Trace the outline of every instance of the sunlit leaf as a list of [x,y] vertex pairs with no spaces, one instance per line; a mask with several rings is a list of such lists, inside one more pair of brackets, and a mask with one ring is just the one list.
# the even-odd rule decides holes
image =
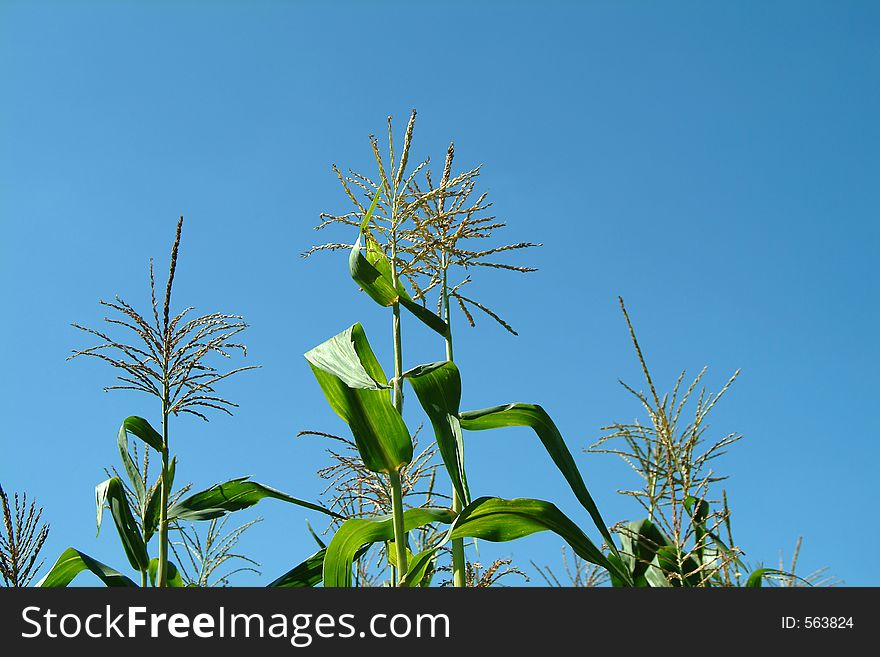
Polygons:
[[463,509],[451,528],[447,538],[452,539],[472,537],[495,542],[506,542],[543,531],[552,531],[565,540],[576,554],[583,559],[609,570],[626,583],[630,583],[630,573],[608,559],[596,545],[563,513],[552,503],[540,500],[523,498],[510,500],[491,497],[483,497],[475,500]]
[[[177,567],[172,561],[167,561],[167,586],[173,588],[184,588],[185,584]],[[150,581],[152,586],[156,586],[159,559],[155,558],[150,560],[148,571]]]
[[394,472],[412,460],[413,446],[409,432],[400,414],[393,406],[388,392],[383,389],[387,384],[387,379],[371,348],[360,324],[356,324],[345,331],[305,354],[311,368],[333,410],[349,425],[359,453],[366,467],[375,472]]
[[[413,300],[406,290],[402,281],[397,281],[397,287],[393,286],[390,261],[367,233],[359,235],[349,257],[349,267],[351,276],[364,292],[380,305],[386,307],[399,303],[427,326],[444,337],[448,334],[448,327],[445,321],[419,303]],[[366,245],[366,256],[362,252],[362,238]]]
[[[352,583],[352,566],[358,552],[364,547],[373,543],[394,540],[393,516],[387,515],[368,519],[354,518],[342,523],[327,548],[324,563],[324,587],[350,587]],[[448,509],[434,509],[418,508],[409,510],[404,513],[404,531],[409,531],[436,522],[450,524],[456,516]]]
[[524,426],[533,429],[556,466],[565,478],[576,497],[590,515],[595,525],[612,552],[616,553],[617,549],[604,521],[558,428],[543,408],[538,405],[519,403],[511,404],[461,413],[461,427],[467,430],[475,431],[505,427]]
[[61,555],[49,571],[36,585],[37,587],[50,588],[66,587],[80,572],[87,570],[93,573],[108,587],[133,587],[137,586],[132,580],[106,565],[73,548],[68,548]]
[[217,484],[206,490],[191,495],[171,506],[168,512],[168,520],[208,520],[220,517],[229,512],[234,512],[251,507],[263,499],[270,498],[290,503],[334,517],[341,518],[339,514],[313,503],[296,498],[254,481],[250,481],[248,476]]

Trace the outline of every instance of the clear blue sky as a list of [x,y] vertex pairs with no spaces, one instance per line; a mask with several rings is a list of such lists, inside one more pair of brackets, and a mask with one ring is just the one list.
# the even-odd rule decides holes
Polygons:
[[[173,437],[180,479],[202,487],[243,473],[302,497],[316,499],[323,486],[314,471],[326,463],[320,441],[294,438],[299,429],[344,430],[325,403],[301,353],[358,320],[387,358],[388,315],[354,290],[343,257],[299,258],[314,241],[319,212],[348,209],[330,164],[370,170],[369,133],[383,134],[388,113],[402,129],[411,107],[419,111],[412,157],[440,159],[453,138],[461,165],[483,163],[482,189],[488,189],[510,239],[544,242],[529,258],[541,271],[527,277],[485,274],[478,285],[521,333],[516,339],[485,320],[474,330],[458,327],[457,358],[463,369],[465,409],[517,401],[542,403],[558,421],[608,522],[639,516],[637,507],[614,491],[635,483],[623,462],[582,452],[612,420],[633,420],[640,411],[616,380],[641,383],[616,298],[624,295],[658,383],[669,387],[680,370],[710,366],[708,385],[716,390],[737,367],[744,373],[713,416],[712,435],[741,432],[747,437],[716,465],[727,481],[738,541],[751,561],[775,562],[803,534],[803,570],[825,565],[851,585],[880,585],[880,565],[863,551],[880,541],[876,517],[878,317],[878,182],[880,178],[880,6],[870,2],[742,2],[432,3],[91,3],[1,2],[0,7],[0,218],[2,225],[3,365],[1,482],[37,496],[53,529],[45,553],[50,562],[68,545],[122,568],[125,561],[111,527],[95,539],[93,489],[117,458],[114,432],[127,414],[156,418],[156,403],[131,393],[102,393],[113,372],[95,361],[64,362],[70,350],[88,344],[69,322],[97,325],[104,314],[96,301],[118,294],[145,309],[150,255],[164,268],[177,215],[187,216],[176,290],[177,303],[243,314],[250,321],[248,362],[263,365],[224,388],[241,407],[233,418],[177,421]],[[588,521],[528,430],[469,435],[468,456],[474,493],[551,498],[586,527]],[[265,583],[312,551],[301,510],[268,501],[256,511],[267,520],[249,533],[241,548],[263,563],[263,575],[237,583]],[[530,572],[529,559],[559,566],[559,541],[538,536],[487,550],[484,556],[512,554]],[[407,365],[442,357],[434,339],[409,321]]]

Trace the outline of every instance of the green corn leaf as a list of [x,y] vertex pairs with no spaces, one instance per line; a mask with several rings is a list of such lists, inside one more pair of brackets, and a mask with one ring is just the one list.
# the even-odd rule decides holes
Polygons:
[[461,385],[460,372],[453,362],[439,362],[414,368],[403,374],[412,386],[433,427],[436,441],[445,466],[453,486],[465,506],[471,501],[463,461],[464,448],[461,424],[459,418],[459,408],[461,396]]
[[254,481],[250,481],[247,476],[214,485],[208,489],[191,495],[171,506],[168,512],[168,520],[207,520],[221,517],[227,513],[249,508],[265,498],[277,499],[338,518],[343,518],[339,514],[313,503],[298,499]]
[[304,356],[312,366],[337,378],[348,387],[355,389],[376,390],[389,389],[388,381],[368,342],[363,327],[359,322],[307,352]]
[[710,506],[705,500],[699,499],[693,496],[688,496],[684,501],[684,506],[690,515],[695,534],[695,552],[697,559],[701,564],[705,563],[705,557],[706,539],[709,533],[706,527],[706,523],[710,512]]
[[149,558],[144,541],[131,511],[120,478],[113,477],[96,486],[95,492],[96,500],[96,516],[98,533],[100,531],[105,503],[109,507],[127,558],[134,569],[140,571],[145,571],[149,563]]
[[[611,583],[613,587],[618,588],[631,586],[639,588],[646,588],[649,586],[644,577],[638,578],[633,578],[631,585],[619,577],[616,573],[628,570],[628,566],[623,562],[622,558],[619,558],[613,554],[609,554],[607,557],[610,563],[614,566],[615,570],[609,573]],[[621,552],[621,557],[623,556]]]
[[382,191],[382,187],[380,186],[375,193],[370,206],[368,210],[365,214],[361,223],[360,228],[362,232],[367,230],[373,214],[378,204]]
[[583,559],[604,568],[629,585],[631,581],[630,574],[617,563],[611,562],[574,523],[552,503],[540,500],[523,498],[509,500],[491,497],[483,497],[475,500],[462,510],[448,533],[447,539],[474,537],[494,542],[506,542],[546,530],[554,532],[569,544],[573,551]]
[[371,348],[361,325],[357,324],[305,354],[307,360],[327,400],[333,409],[350,427],[359,453],[366,467],[372,471],[386,473],[398,470],[413,459],[413,447],[409,432],[400,414],[393,406],[387,391],[387,379]]
[[409,296],[401,293],[400,304],[405,308],[423,323],[438,334],[445,338],[448,334],[448,326],[444,320],[421,304],[410,299]]
[[[699,565],[691,555],[681,558],[679,551],[675,545],[664,545],[657,549],[652,565],[662,571],[668,586],[677,587],[687,586],[692,587],[701,585],[701,574],[699,570]],[[646,577],[650,582],[659,580],[655,571],[649,568]]]
[[317,535],[310,522],[307,519],[306,522],[307,528],[310,534],[317,543],[319,548],[322,549],[326,548],[326,545],[322,539]]
[[93,573],[108,587],[133,587],[137,586],[132,580],[106,565],[73,548],[68,548],[61,555],[49,571],[36,585],[37,587],[50,588],[66,587],[80,572],[87,570]]
[[[396,289],[392,282],[391,263],[368,232],[358,236],[349,257],[349,267],[351,276],[364,292],[380,305],[387,308],[398,302],[431,329],[445,337],[448,333],[448,326],[443,319],[417,302],[413,301],[401,281],[398,281]],[[366,257],[362,252],[362,237],[366,245]]]
[[[396,542],[392,540],[387,543],[387,559],[390,566],[397,568],[396,547]],[[414,556],[408,546],[405,549],[407,560],[407,565]]]
[[124,420],[120,430],[124,430],[133,434],[145,443],[161,453],[163,449],[163,438],[145,419],[137,416],[130,416]]
[[[161,508],[161,497],[162,475],[160,474],[157,484],[153,489],[150,495],[145,512],[144,519],[144,540],[148,543],[159,527]],[[176,467],[176,457],[172,457],[168,467],[169,483],[169,493],[173,488],[173,484]]]
[[[171,588],[183,588],[186,586],[176,565],[172,562],[168,560],[167,565],[168,569],[167,574],[167,586]],[[148,570],[149,579],[152,586],[156,586],[159,559],[155,558],[150,560]]]
[[317,552],[301,563],[266,586],[270,588],[296,588],[313,587],[321,582],[326,549],[322,548]]
[[[748,570],[738,556],[738,551],[731,548],[711,529],[707,528],[707,522],[710,512],[710,506],[706,501],[689,495],[684,501],[684,505],[691,517],[695,532],[696,547],[695,551],[698,561],[703,564],[711,563],[721,555],[731,559],[733,564],[744,570]],[[709,545],[710,540],[714,547]]]
[[131,484],[140,508],[144,506],[146,495],[145,483],[141,474],[137,466],[134,462],[129,452],[128,445],[128,432],[123,424],[119,429],[117,437],[117,444],[125,471]]
[[[368,519],[355,518],[345,521],[339,528],[327,548],[324,563],[323,574],[325,587],[352,587],[352,566],[360,549],[373,543],[393,540],[393,516],[387,515]],[[447,524],[452,522],[455,517],[454,513],[447,509],[418,508],[409,510],[404,513],[404,531],[409,531],[436,522]]]
[[768,569],[764,568],[759,568],[751,573],[749,576],[745,586],[751,588],[755,588],[762,587],[762,584],[764,576],[767,573]]
[[[362,235],[359,235],[349,257],[350,275],[363,291],[381,306],[386,307],[390,306],[397,302],[400,297],[399,293],[392,284],[390,275],[386,275],[362,254]],[[381,259],[376,262],[383,262]]]
[[408,570],[402,580],[402,585],[412,587],[418,586],[423,587],[429,585],[431,577],[433,573],[436,554],[440,546],[425,550],[414,556],[408,557]]
[[[632,575],[634,583],[648,585],[646,574],[652,566],[657,551],[660,547],[671,545],[669,539],[648,518],[628,523],[625,528],[619,531],[621,539],[621,547],[620,556],[622,562]],[[653,573],[655,581],[657,573]]]
[[768,568],[761,567],[753,571],[748,578],[745,586],[751,588],[762,587],[762,581],[772,575],[789,578],[789,577],[793,577],[808,586],[812,586],[808,580],[778,569]]
[[541,406],[521,403],[512,403],[507,405],[466,412],[460,415],[462,428],[474,431],[515,426],[523,426],[532,428],[579,501],[589,514],[612,553],[617,554],[617,548],[597,507],[590,494],[570,452],[561,434],[553,421]]
[[655,554],[654,558],[645,572],[644,576],[646,581],[650,587],[659,588],[668,588],[673,586],[666,577],[660,564],[659,557]]

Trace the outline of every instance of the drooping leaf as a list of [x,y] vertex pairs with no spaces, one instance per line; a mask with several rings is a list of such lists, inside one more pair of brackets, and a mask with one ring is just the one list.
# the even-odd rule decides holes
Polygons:
[[[410,299],[408,295],[404,296],[402,293],[400,300],[400,304],[427,326],[440,335],[446,337],[448,333],[448,326],[444,320],[421,304]],[[404,284],[400,283],[401,287]]]
[[[352,565],[359,550],[375,542],[388,541],[393,540],[393,518],[389,515],[368,519],[356,518],[345,521],[339,528],[328,546],[324,560],[323,574],[325,587],[350,587],[352,583]],[[455,517],[452,511],[445,509],[416,508],[404,512],[404,530],[409,531],[436,522],[447,524],[452,522]]]
[[129,452],[128,445],[128,432],[123,424],[119,429],[117,437],[117,445],[124,468],[132,487],[139,505],[143,507],[146,495],[144,480],[137,466],[134,462]]
[[448,533],[446,540],[467,537],[479,538],[493,542],[511,541],[534,533],[548,530],[554,532],[566,541],[577,555],[608,570],[627,585],[631,583],[630,575],[620,564],[610,561],[575,524],[552,503],[540,500],[522,498],[510,500],[491,497],[481,497],[463,509]]
[[753,571],[748,578],[745,586],[751,588],[762,587],[763,580],[772,575],[783,577],[793,577],[799,580],[806,585],[810,585],[809,581],[802,578],[778,569],[761,567]]
[[356,324],[345,331],[305,354],[311,368],[333,410],[349,425],[359,453],[366,467],[375,472],[391,472],[412,461],[413,447],[409,432],[400,414],[394,407],[386,390],[387,379],[371,348],[361,325]]
[[[402,281],[398,280],[396,288],[392,282],[391,265],[389,260],[368,233],[362,233],[358,237],[349,257],[349,267],[351,276],[363,291],[380,305],[386,307],[399,303],[427,326],[445,338],[448,333],[448,327],[445,321],[422,305],[412,299],[406,290]],[[362,252],[362,237],[366,245],[366,257]]]
[[554,463],[568,483],[580,503],[587,511],[612,553],[617,553],[617,548],[597,507],[589,492],[570,451],[557,427],[545,410],[539,405],[519,403],[512,403],[506,405],[461,413],[461,427],[467,430],[475,431],[505,427],[522,426],[532,428],[538,436]]
[[326,549],[322,548],[317,552],[301,563],[282,575],[266,586],[272,588],[298,588],[313,587],[321,582],[323,569],[323,565]]
[[359,235],[349,257],[350,275],[363,291],[381,306],[386,307],[390,306],[397,302],[400,296],[392,284],[389,276],[385,275],[362,254],[362,235]]
[[123,547],[130,564],[135,570],[142,571],[147,570],[149,559],[145,545],[137,524],[131,511],[121,482],[118,477],[113,477],[98,485],[95,490],[97,530],[100,531],[105,503],[109,507]]
[[[160,474],[157,484],[153,490],[148,501],[144,517],[144,539],[148,543],[159,527],[161,508],[162,486],[162,474]],[[169,493],[173,488],[173,484],[176,467],[176,457],[172,457],[168,467]]]
[[214,485],[208,489],[191,495],[171,506],[168,512],[168,520],[208,520],[220,517],[227,513],[249,508],[265,498],[276,499],[316,511],[337,518],[343,518],[339,514],[313,503],[296,498],[254,481],[250,481],[247,476]]
[[130,416],[124,420],[121,429],[133,434],[155,450],[161,453],[163,449],[163,438],[149,423],[146,419],[136,416]]
[[37,587],[50,588],[66,587],[80,572],[87,570],[93,573],[108,587],[133,587],[137,586],[132,580],[106,565],[73,548],[68,548],[61,555],[49,571],[36,585]]
[[449,532],[448,539],[472,537],[497,542],[511,541],[534,533],[548,530],[555,533],[568,543],[574,552],[583,559],[611,571],[628,585],[631,581],[629,572],[610,561],[585,533],[552,503],[540,500],[523,498],[509,500],[495,497],[480,497],[462,510]]
[[[177,567],[173,562],[167,560],[167,586],[171,588],[184,588],[185,584]],[[150,560],[148,569],[149,579],[152,586],[156,586],[159,559],[155,558]]]
[[461,380],[459,370],[453,362],[439,362],[414,368],[403,374],[412,386],[422,407],[430,419],[441,456],[453,486],[465,506],[471,501],[463,461],[464,447],[459,412],[461,393]]
[[759,568],[750,574],[746,583],[746,587],[755,588],[762,587],[763,578],[767,569]]
[[337,378],[348,387],[356,389],[373,390],[389,389],[388,381],[370,346],[361,323],[357,323],[307,352],[304,356],[312,366]]

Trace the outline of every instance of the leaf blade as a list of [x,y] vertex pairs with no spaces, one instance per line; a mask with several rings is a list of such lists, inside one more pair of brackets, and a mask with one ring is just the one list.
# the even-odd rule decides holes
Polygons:
[[[323,573],[325,587],[352,587],[352,565],[358,552],[367,545],[377,542],[392,540],[394,535],[392,516],[388,515],[375,518],[353,518],[346,521],[341,525],[328,545],[324,560]],[[404,514],[404,531],[411,531],[416,528],[435,522],[450,524],[456,516],[450,509],[424,508],[409,509]]]
[[[366,467],[372,471],[386,473],[398,470],[413,458],[413,446],[409,432],[398,410],[392,405],[389,394],[378,386],[387,387],[387,380],[369,344],[362,327],[359,323],[304,354],[327,400],[334,412],[349,425],[359,453]],[[316,351],[321,357],[315,357]]]
[[541,441],[557,468],[566,480],[579,502],[586,509],[610,550],[618,556],[616,546],[606,525],[560,432],[546,411],[539,405],[520,403],[512,403],[505,405],[461,413],[461,424],[464,429],[474,431],[506,427],[521,426],[532,428]]
[[101,528],[104,504],[109,506],[121,542],[130,564],[135,570],[144,571],[148,568],[149,558],[144,541],[130,508],[121,482],[118,477],[112,477],[95,487],[96,505],[96,517],[98,532]]
[[617,564],[609,560],[584,532],[552,503],[541,500],[521,498],[511,500],[493,497],[480,497],[463,509],[449,531],[447,538],[452,539],[472,537],[494,542],[504,542],[514,540],[539,532],[549,530],[564,539],[578,556],[607,570],[628,584],[632,581],[628,573]]
[[[180,571],[173,562],[167,561],[168,570],[166,583],[169,588],[184,588],[185,586]],[[159,560],[155,558],[150,560],[148,568],[149,579],[153,587],[155,587],[157,578]]]
[[343,518],[339,514],[316,504],[293,497],[283,492],[254,481],[250,481],[248,477],[243,477],[220,483],[207,489],[191,495],[173,505],[168,512],[168,520],[203,520],[212,519],[253,506],[263,499],[270,498],[290,503],[337,518]]
[[164,441],[162,437],[149,423],[146,419],[138,416],[130,416],[124,420],[121,428],[141,439],[145,443],[161,453],[163,450]]
[[322,578],[324,557],[326,552],[326,548],[322,548],[302,562],[267,585],[267,588],[308,588],[313,587],[320,583]]
[[405,372],[403,376],[412,386],[421,405],[431,421],[439,451],[453,486],[465,506],[471,502],[464,465],[464,448],[461,423],[459,419],[459,410],[461,395],[461,382],[460,373],[456,365],[450,360],[417,367]]
[[124,575],[87,555],[71,547],[66,549],[59,557],[46,575],[37,583],[35,587],[48,588],[60,588],[65,587],[80,573],[85,570],[92,572],[108,587],[137,587],[133,581]]

